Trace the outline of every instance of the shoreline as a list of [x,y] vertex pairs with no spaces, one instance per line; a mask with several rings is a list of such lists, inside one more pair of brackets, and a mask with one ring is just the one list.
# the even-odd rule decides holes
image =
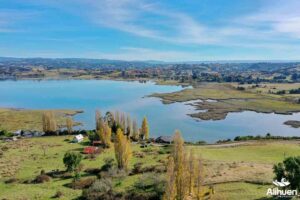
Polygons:
[[[45,111],[53,111],[57,119],[57,123],[58,127],[65,127],[65,122],[67,117],[72,117],[72,119],[75,115],[80,114],[84,112],[83,110],[59,109],[36,109],[14,108],[10,108],[0,107],[0,127],[3,129],[10,131],[14,131],[22,129],[23,130],[34,130],[38,131],[42,130],[42,116]],[[81,124],[83,123],[74,121],[74,127],[83,125]]]

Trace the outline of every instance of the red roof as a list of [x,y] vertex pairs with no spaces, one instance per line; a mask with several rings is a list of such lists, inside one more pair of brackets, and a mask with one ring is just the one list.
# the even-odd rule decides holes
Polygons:
[[88,154],[90,154],[97,153],[98,147],[85,147],[83,153]]

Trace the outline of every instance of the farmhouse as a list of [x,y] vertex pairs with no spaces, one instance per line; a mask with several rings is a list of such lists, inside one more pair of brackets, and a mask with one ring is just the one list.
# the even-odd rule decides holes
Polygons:
[[80,135],[76,135],[73,139],[73,142],[77,143],[82,142],[84,138],[82,134],[78,134]]
[[173,140],[174,139],[170,136],[161,136],[155,139],[156,144],[157,143],[171,144]]

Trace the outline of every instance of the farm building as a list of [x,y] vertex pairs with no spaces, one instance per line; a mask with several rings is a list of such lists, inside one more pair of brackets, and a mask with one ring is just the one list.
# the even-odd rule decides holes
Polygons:
[[77,143],[82,142],[84,138],[82,134],[78,134],[80,135],[76,135],[73,139],[73,142]]
[[161,136],[155,139],[156,144],[157,143],[171,144],[173,140],[174,139],[170,136]]
[[99,148],[97,147],[89,146],[91,147],[85,147],[83,151],[84,154],[94,154],[99,152]]
[[104,144],[100,141],[93,141],[93,146],[98,146]]

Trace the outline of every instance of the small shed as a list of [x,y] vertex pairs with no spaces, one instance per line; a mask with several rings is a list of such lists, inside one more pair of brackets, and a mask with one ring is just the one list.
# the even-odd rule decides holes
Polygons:
[[84,138],[82,134],[78,134],[80,135],[76,135],[73,139],[73,142],[77,143],[82,142]]
[[156,144],[157,143],[170,144],[171,144],[173,140],[174,139],[170,136],[161,136],[155,139]]
[[83,151],[84,154],[94,154],[99,152],[99,148],[98,147],[90,146],[89,147],[85,147]]
[[12,133],[14,134],[12,135],[17,136],[21,136],[22,132],[22,130],[18,130]]
[[99,146],[103,144],[101,141],[93,141],[93,146]]

